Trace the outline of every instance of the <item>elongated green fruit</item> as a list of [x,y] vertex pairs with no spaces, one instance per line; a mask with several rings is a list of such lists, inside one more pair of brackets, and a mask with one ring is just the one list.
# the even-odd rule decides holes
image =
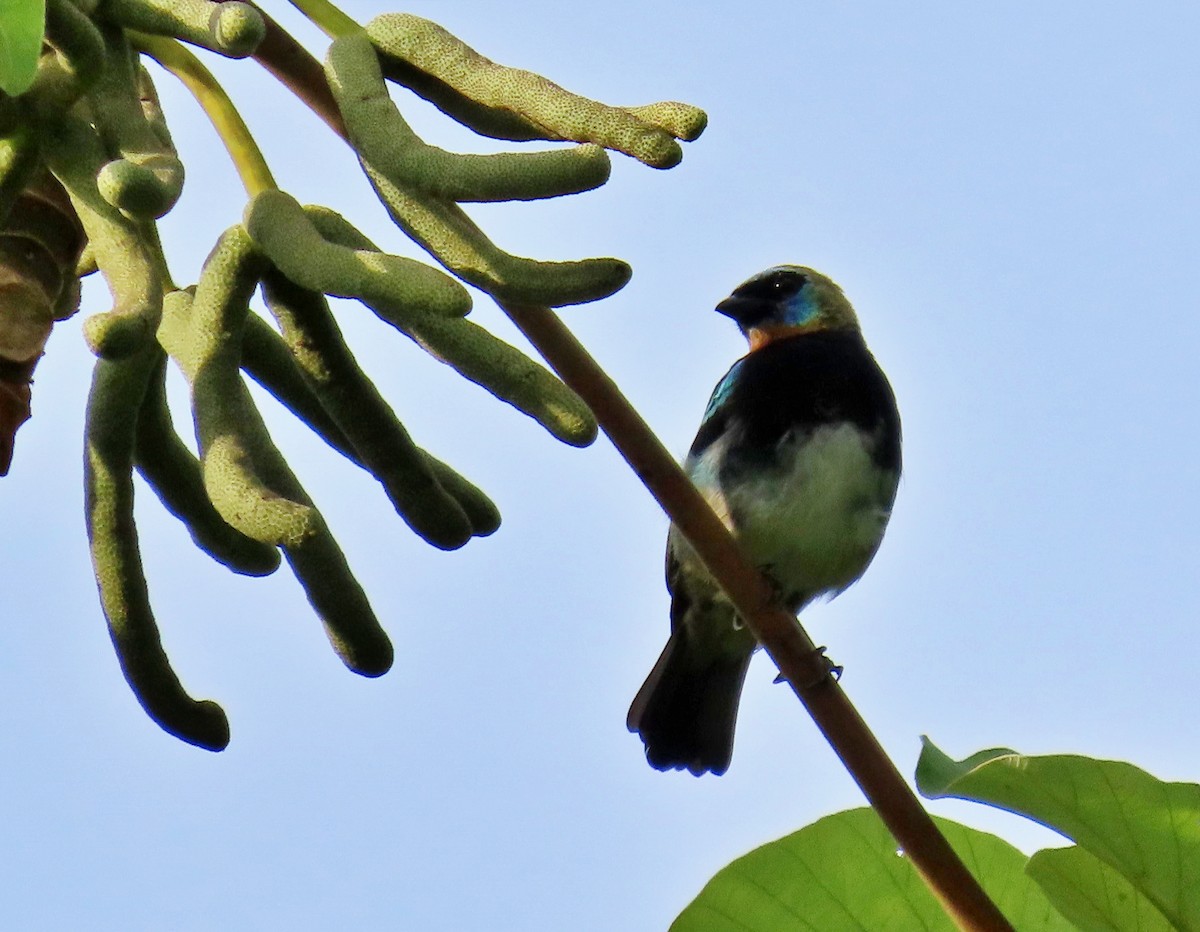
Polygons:
[[[376,314],[412,339],[438,359],[454,368],[467,378],[539,422],[555,437],[573,446],[587,446],[596,439],[597,427],[594,417],[582,399],[550,372],[512,346],[467,320],[436,318],[430,315],[418,320],[387,316],[382,309],[374,307]],[[326,208],[307,207],[305,212],[326,238],[363,252],[376,249],[373,243],[337,213]]]
[[169,294],[159,339],[188,379],[192,389],[193,410],[206,490],[217,511],[230,525],[250,537],[271,545],[295,545],[314,533],[318,521],[310,504],[289,498],[270,486],[259,465],[277,453],[239,373],[240,335],[249,297],[257,286],[262,264],[243,231],[236,227],[224,233],[206,262],[194,299],[184,291]]
[[337,296],[355,298],[372,307],[386,307],[389,314],[405,319],[428,314],[461,317],[471,308],[471,296],[457,281],[438,270],[417,261],[379,252],[367,252],[327,241],[316,229],[299,203],[279,190],[267,190],[255,196],[246,207],[245,225],[255,243],[289,279],[308,289]]
[[109,162],[99,171],[96,181],[99,192],[107,201],[138,220],[155,219],[164,215],[174,206],[182,191],[184,176],[183,164],[151,125],[140,97],[139,86],[141,76],[132,50],[122,30],[109,26],[104,31],[107,55],[104,72],[88,93],[97,127],[109,150],[118,152],[121,156]]
[[160,356],[137,418],[135,466],[169,512],[185,524],[196,546],[233,571],[244,575],[263,576],[274,572],[281,563],[278,549],[242,534],[223,520],[212,504],[205,489],[200,462],[177,434],[172,423],[165,392],[165,356]]
[[381,676],[391,668],[394,656],[392,644],[378,623],[365,593],[353,575],[337,542],[322,522],[320,531],[299,545],[285,548],[285,556],[314,610],[325,626],[326,633],[335,651],[349,669],[368,678]]
[[322,295],[298,287],[279,275],[268,276],[264,283],[264,295],[283,332],[283,338],[315,394],[356,450],[360,463],[380,481],[398,513],[415,532],[435,546],[450,550],[464,544],[477,531],[457,496],[444,489],[436,477],[425,453],[413,442],[399,420],[354,360]]
[[[338,654],[350,669],[365,676],[379,676],[391,667],[393,648],[324,520],[274,444],[240,376],[239,363],[248,302],[264,265],[244,227],[236,226],[225,231],[206,263],[194,299],[185,291],[170,295],[159,338],[168,352],[179,364],[192,387],[193,407],[202,454],[206,487],[216,508],[229,523],[256,539],[279,543]],[[250,513],[239,513],[239,503]]]
[[360,33],[342,37],[331,46],[326,71],[363,168],[396,224],[459,277],[506,301],[555,307],[597,300],[618,291],[630,279],[629,265],[617,259],[604,258],[567,262],[545,262],[514,256],[496,247],[451,199],[490,200],[516,196],[539,197],[579,190],[579,180],[600,185],[607,176],[607,159],[594,165],[603,171],[592,176],[574,174],[601,153],[502,154],[487,156],[454,156],[420,142],[389,99],[371,43]]
[[243,334],[241,363],[243,371],[310,428],[329,446],[355,464],[364,468],[353,445],[325,407],[299,367],[288,344],[269,323],[253,312],[247,315],[245,330]]
[[[326,443],[386,484],[397,480],[381,478],[391,472],[389,436],[397,429],[404,430],[389,406],[356,362],[321,294],[301,289],[278,274],[268,273],[263,287],[268,303],[286,333],[282,338],[258,317],[250,316],[243,349],[243,365],[247,372],[314,430]],[[500,511],[484,493],[446,464],[420,449],[439,485],[454,498],[469,520],[473,536],[486,536],[499,529]],[[363,447],[377,452],[381,458],[373,468],[364,461],[335,417],[350,423],[349,431],[359,437]],[[288,370],[277,357],[280,352],[287,354]]]
[[661,128],[675,137],[687,141],[693,141],[702,134],[707,125],[707,117],[703,110],[691,105],[674,101],[665,101],[646,105],[623,108],[636,118]]
[[395,223],[456,275],[502,300],[518,303],[556,307],[599,300],[616,292],[629,281],[631,270],[627,263],[615,258],[598,258],[564,262],[546,262],[515,256],[498,248],[458,206],[402,187],[378,171],[360,155],[360,163]]
[[34,110],[43,116],[63,112],[103,73],[105,61],[105,43],[97,26],[73,0],[47,0],[45,40],[55,49],[55,54],[41,56],[33,86],[23,97],[33,105]]
[[591,444],[597,436],[597,425],[591,412],[579,397],[547,370],[510,345],[469,321],[449,321],[430,318],[413,328],[411,336],[432,355],[451,365],[462,375],[533,418],[560,440],[571,445],[581,447]]
[[654,168],[671,168],[682,159],[682,151],[674,137],[692,140],[702,132],[706,121],[702,110],[683,104],[670,102],[634,108],[611,107],[574,94],[538,74],[493,63],[435,23],[410,14],[383,14],[367,24],[366,32],[379,51],[384,75],[414,90],[450,116],[482,134],[507,139],[559,139],[593,143],[628,154]]
[[107,160],[105,149],[95,129],[81,115],[67,114],[47,129],[42,139],[48,166],[66,190],[87,235],[91,250],[114,298],[114,310],[92,316],[84,324],[84,334],[93,352],[105,358],[120,358],[152,345],[162,312],[162,286],[158,267],[150,251],[150,247],[138,226],[102,196],[97,187],[96,176]]
[[499,510],[489,497],[480,489],[444,462],[423,451],[432,472],[440,485],[457,500],[470,521],[474,536],[487,536],[498,530],[501,524],[501,515]]
[[232,58],[243,58],[252,54],[265,36],[266,28],[261,15],[249,4],[238,2],[214,2],[210,0],[103,0],[99,15],[124,27],[157,35],[172,36]]
[[133,507],[134,499],[132,472],[136,422],[131,412],[136,411],[144,395],[156,360],[151,349],[119,361],[97,360],[87,411],[85,470],[85,511],[93,564],[103,608],[122,670],[133,692],[149,716],[165,730],[190,743],[214,751],[223,749],[229,742],[229,723],[221,707],[211,700],[195,701],[184,691],[162,647],[141,564]]
[[327,77],[355,149],[382,174],[398,184],[450,201],[466,202],[524,200],[554,197],[595,189],[608,179],[611,167],[606,151],[595,145],[532,153],[456,154],[425,144],[413,131],[389,97],[374,46],[363,32],[341,36],[330,45],[326,61]]

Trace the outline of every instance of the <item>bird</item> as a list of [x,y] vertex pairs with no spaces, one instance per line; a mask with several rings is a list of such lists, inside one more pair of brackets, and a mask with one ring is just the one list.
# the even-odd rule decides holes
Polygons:
[[[750,348],[717,383],[682,467],[752,562],[767,574],[783,604],[794,614],[819,597],[838,595],[862,575],[880,546],[898,488],[901,466],[901,424],[892,387],[864,341],[855,311],[839,286],[827,276],[801,265],[776,265],[749,278],[716,306],[716,311],[734,320]],[[666,580],[671,599],[669,640],[630,708],[626,725],[643,740],[648,763],[656,769],[722,774],[730,766],[739,699],[757,642],[684,536],[672,524],[667,539]]]

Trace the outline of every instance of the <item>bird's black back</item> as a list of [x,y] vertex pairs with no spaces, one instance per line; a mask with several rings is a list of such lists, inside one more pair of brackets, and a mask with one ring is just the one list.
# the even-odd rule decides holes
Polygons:
[[787,434],[809,433],[822,426],[849,422],[877,438],[871,453],[876,466],[899,472],[901,464],[899,417],[892,389],[858,331],[851,330],[813,331],[772,341],[738,361],[717,387],[707,415],[689,451],[695,457],[726,432],[736,434],[738,451],[743,462],[772,457]]

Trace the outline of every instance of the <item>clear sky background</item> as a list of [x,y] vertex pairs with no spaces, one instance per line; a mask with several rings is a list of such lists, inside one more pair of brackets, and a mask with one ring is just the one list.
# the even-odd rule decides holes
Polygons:
[[[711,126],[675,170],[660,173],[617,155],[611,182],[595,193],[549,202],[469,209],[502,248],[543,259],[615,254],[633,263],[633,282],[614,298],[563,315],[674,452],[686,451],[712,386],[744,348],[733,325],[710,309],[745,277],[780,261],[813,265],[842,283],[900,400],[906,469],[888,536],[866,578],[834,602],[805,612],[805,625],[846,670],[843,685],[905,774],[912,772],[923,732],[956,758],[992,746],[1130,760],[1166,779],[1200,780],[1195,733],[1200,512],[1197,250],[1200,245],[1200,13],[1192,3],[918,4],[413,2],[403,9],[435,19],[495,60],[541,72],[574,91],[619,104],[678,98],[706,108]],[[276,437],[325,513],[398,649],[394,671],[372,682],[343,669],[286,569],[263,581],[234,577],[202,555],[142,485],[137,514],[152,596],[170,658],[193,695],[220,700],[232,719],[232,746],[216,755],[177,742],[147,720],[120,676],[96,598],[83,528],[80,443],[90,361],[75,319],[57,328],[37,375],[34,419],[21,430],[13,472],[0,482],[4,601],[0,640],[1,927],[26,930],[662,930],[719,867],[753,847],[863,800],[766,659],[751,668],[731,771],[719,778],[653,772],[623,722],[628,704],[664,643],[668,625],[661,561],[667,522],[607,441],[575,451],[432,360],[355,304],[339,316],[362,361],[418,440],[481,484],[504,511],[502,531],[451,555],[430,549],[405,529],[376,485],[267,400],[262,403]],[[300,199],[337,207],[392,252],[419,254],[387,221],[347,149],[251,63],[216,63],[282,183]],[[183,199],[162,226],[175,278],[189,283],[218,233],[240,217],[244,195],[209,126],[169,76],[157,79],[189,176]],[[1029,852],[1057,837],[982,808],[937,802],[932,811],[1001,833]],[[399,105],[430,142],[463,150],[496,150],[403,91]],[[268,7],[320,54],[323,36],[275,1]],[[482,294],[475,317],[510,340],[520,340]],[[363,0],[344,7],[362,22],[392,7]],[[174,378],[177,423],[189,433],[185,390]],[[105,289],[91,284],[84,314],[107,308]]]

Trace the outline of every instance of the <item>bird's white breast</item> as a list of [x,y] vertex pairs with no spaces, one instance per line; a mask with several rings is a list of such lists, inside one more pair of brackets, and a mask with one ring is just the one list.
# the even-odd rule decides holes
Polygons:
[[691,474],[715,511],[731,529],[752,560],[775,578],[785,596],[802,595],[806,601],[822,593],[841,591],[857,579],[872,559],[884,532],[898,480],[893,472],[879,468],[871,459],[872,438],[850,423],[819,428],[810,434],[791,434],[781,442],[774,467],[721,484],[718,480],[728,438],[721,438],[691,463]]

